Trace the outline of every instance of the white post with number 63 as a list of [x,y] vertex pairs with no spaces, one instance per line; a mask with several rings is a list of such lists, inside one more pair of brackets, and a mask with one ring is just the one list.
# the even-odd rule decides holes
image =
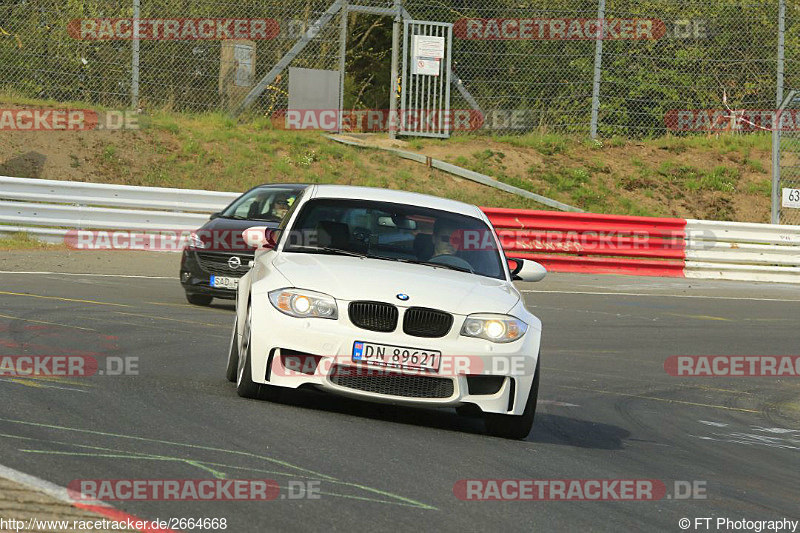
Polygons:
[[791,208],[800,208],[800,189],[782,188],[782,207]]

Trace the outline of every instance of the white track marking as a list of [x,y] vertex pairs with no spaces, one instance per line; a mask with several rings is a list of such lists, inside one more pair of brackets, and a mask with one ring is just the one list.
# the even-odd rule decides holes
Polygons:
[[730,424],[725,423],[715,422],[711,421],[699,420],[700,423],[711,426],[718,427],[726,427]]
[[14,379],[0,378],[0,382],[9,383],[36,388],[43,388],[63,390],[73,391],[85,393],[90,392],[86,390],[70,387],[66,387],[47,384],[44,384],[37,380],[30,380],[33,384],[29,384],[22,382],[18,379]]
[[536,404],[547,405],[552,405],[560,407],[580,407],[579,405],[565,402],[550,400],[538,400]]
[[81,273],[48,272],[44,271],[0,271],[0,274],[13,274],[36,275],[51,275],[74,276],[114,277],[125,278],[157,279],[172,280],[177,280],[178,276],[155,276],[135,275],[113,274]]
[[[75,503],[75,499],[71,498],[66,488],[61,487],[48,481],[24,473],[0,464],[0,477],[20,484],[32,489],[50,496],[62,502],[72,505]],[[91,501],[92,505],[106,507],[110,507],[107,503],[100,501]]]

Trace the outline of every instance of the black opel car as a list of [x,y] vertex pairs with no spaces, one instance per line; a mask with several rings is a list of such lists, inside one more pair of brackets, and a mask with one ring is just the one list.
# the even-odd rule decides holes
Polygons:
[[213,298],[234,299],[239,280],[249,269],[254,256],[254,250],[245,245],[241,234],[247,228],[258,225],[276,228],[295,200],[306,186],[299,184],[269,184],[255,187],[246,192],[221,211],[212,215],[209,222],[192,234],[187,247],[183,251],[180,270],[180,280],[189,302],[198,305],[209,305]]

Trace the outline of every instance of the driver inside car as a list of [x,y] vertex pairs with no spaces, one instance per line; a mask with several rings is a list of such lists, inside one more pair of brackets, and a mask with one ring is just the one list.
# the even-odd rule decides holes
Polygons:
[[434,225],[433,239],[434,243],[434,251],[433,256],[448,255],[456,255],[457,251],[452,241],[452,235],[460,229],[451,222],[445,219],[437,219]]
[[284,198],[276,198],[272,206],[271,210],[271,214],[279,220],[282,220],[288,211],[292,203],[290,198],[282,197]]

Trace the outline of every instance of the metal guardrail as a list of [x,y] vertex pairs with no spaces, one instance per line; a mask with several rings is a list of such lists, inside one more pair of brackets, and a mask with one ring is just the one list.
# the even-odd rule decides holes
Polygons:
[[484,208],[500,237],[507,254],[530,258],[544,264],[550,271],[565,272],[607,273],[734,280],[800,283],[800,226],[588,214]]
[[144,231],[163,230],[191,230],[200,227],[208,218],[208,214],[219,211],[241,194],[234,192],[218,192],[171,188],[146,187],[7,177],[0,176],[0,233],[27,232],[43,240],[60,243],[69,229],[120,229]]
[[0,176],[0,199],[36,202],[68,203],[92,206],[135,208],[183,212],[212,213],[218,211],[241,194],[233,192],[217,192],[185,189],[116,185],[54,180],[17,178]]
[[551,271],[678,277],[683,277],[685,250],[685,219],[640,217],[584,213],[562,213],[550,211],[522,210],[484,207],[483,209],[496,229],[507,255],[535,260]]
[[[510,209],[483,207],[495,228],[508,255],[527,257],[542,263],[551,271],[623,274],[800,283],[800,226],[793,226],[643,217]],[[220,210],[240,194],[235,192],[221,192],[0,177],[0,233],[24,231],[44,240],[62,242],[69,229],[119,229],[139,231],[195,230],[208,219],[208,214]]]
[[701,220],[687,220],[687,236],[685,277],[697,278],[800,283],[800,226],[705,221]]
[[360,148],[376,149],[392,153],[402,158],[414,161],[469,180],[532,200],[541,204],[561,211],[572,212],[584,212],[581,209],[535,193],[502,182],[489,176],[440,160],[417,153],[399,149],[365,144],[350,139],[338,137],[334,135],[324,135],[330,139],[339,143]]

